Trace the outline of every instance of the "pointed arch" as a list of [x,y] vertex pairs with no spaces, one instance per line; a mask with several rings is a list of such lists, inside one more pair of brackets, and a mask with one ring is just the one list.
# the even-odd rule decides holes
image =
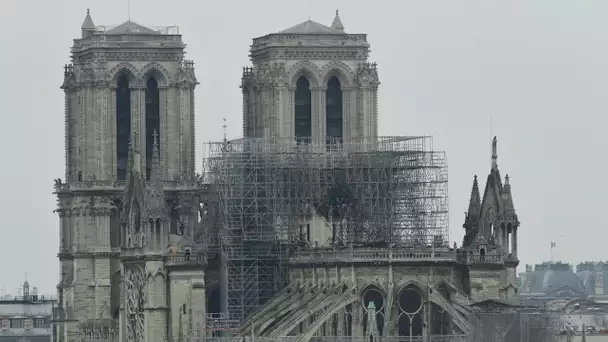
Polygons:
[[146,84],[149,78],[153,77],[157,81],[159,86],[163,87],[168,86],[171,82],[170,74],[167,69],[157,62],[152,62],[145,65],[138,74],[138,78],[142,84]]
[[343,87],[349,87],[355,84],[354,78],[355,79],[354,73],[348,65],[343,62],[337,61],[332,61],[327,64],[323,67],[322,74],[322,79],[321,84],[327,85],[329,81],[332,77],[336,77],[340,82]]
[[165,275],[162,269],[160,268],[159,268],[155,271],[154,275],[155,277],[158,276],[163,277],[161,278],[166,279]]
[[124,62],[121,62],[111,69],[108,74],[111,81],[111,86],[117,86],[119,80],[122,76],[126,76],[130,84],[134,85],[138,79],[138,72],[136,68],[132,64]]
[[321,83],[320,80],[321,71],[316,65],[311,62],[307,61],[302,61],[297,63],[289,69],[288,74],[290,82],[290,86],[295,89],[298,79],[302,76],[306,77],[311,87],[319,87]]

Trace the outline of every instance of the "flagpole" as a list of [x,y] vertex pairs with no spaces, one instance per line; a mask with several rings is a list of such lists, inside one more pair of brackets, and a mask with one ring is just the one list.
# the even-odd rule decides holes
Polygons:
[[555,245],[555,244],[552,240],[550,243],[550,260],[552,264],[554,260],[553,257],[553,249]]

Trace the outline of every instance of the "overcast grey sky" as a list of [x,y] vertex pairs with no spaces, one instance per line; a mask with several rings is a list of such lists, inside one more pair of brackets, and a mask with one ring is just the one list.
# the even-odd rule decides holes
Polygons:
[[[380,65],[380,134],[385,135],[435,135],[435,148],[448,151],[450,185],[451,239],[461,244],[463,233],[462,225],[474,174],[480,174],[482,190],[490,167],[491,134],[498,135],[499,167],[503,175],[510,174],[515,206],[521,222],[519,248],[522,265],[549,259],[550,240],[556,241],[555,258],[570,261],[608,259],[606,244],[607,181],[606,138],[602,136],[608,122],[608,1],[602,0],[406,0],[310,0],[310,19],[329,25],[337,8],[348,33],[367,33],[372,46],[371,59]],[[1,64],[5,69],[0,87],[3,123],[0,138],[4,160],[0,173],[5,182],[0,211],[3,220],[0,247],[2,270],[0,288],[14,293],[27,272],[29,281],[43,292],[54,292],[58,277],[58,219],[52,212],[56,204],[51,192],[54,177],[64,177],[63,92],[59,90],[73,37],[77,37],[88,6],[97,25],[116,25],[128,19],[127,0],[0,0]],[[198,80],[196,111],[198,147],[204,141],[222,139],[222,118],[227,117],[229,137],[241,134],[241,94],[239,88],[242,66],[248,64],[248,49],[252,38],[283,29],[308,19],[309,6],[306,0],[209,1],[195,0],[132,0],[131,19],[143,25],[179,25],[190,58],[196,62]]]

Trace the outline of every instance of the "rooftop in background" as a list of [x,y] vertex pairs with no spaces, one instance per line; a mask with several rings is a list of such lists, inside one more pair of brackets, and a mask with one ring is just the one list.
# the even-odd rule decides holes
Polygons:
[[31,295],[27,296],[6,296],[0,297],[0,305],[4,304],[13,303],[20,303],[18,304],[27,303],[38,303],[53,302],[57,300],[56,296],[48,295]]

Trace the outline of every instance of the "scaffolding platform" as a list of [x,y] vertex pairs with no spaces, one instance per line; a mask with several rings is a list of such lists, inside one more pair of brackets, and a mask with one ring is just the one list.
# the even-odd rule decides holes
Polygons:
[[383,137],[376,139],[355,139],[347,141],[242,138],[238,140],[207,143],[204,159],[205,178],[215,192],[219,236],[217,242],[224,259],[222,271],[226,273],[227,310],[231,317],[238,317],[242,320],[260,307],[286,285],[289,248],[298,237],[301,218],[313,211],[330,221],[341,222],[329,245],[379,246],[383,244],[395,246],[418,246],[449,242],[447,164],[445,153],[432,150],[432,137]]

